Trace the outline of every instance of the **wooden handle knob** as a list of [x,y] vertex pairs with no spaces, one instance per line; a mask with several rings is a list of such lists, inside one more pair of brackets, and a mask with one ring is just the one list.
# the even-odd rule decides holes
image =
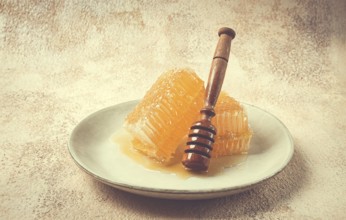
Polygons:
[[216,47],[213,59],[211,66],[206,90],[205,101],[205,105],[207,109],[214,108],[217,101],[223,82],[226,70],[230,52],[231,46],[231,41],[235,38],[235,31],[229,28],[224,27],[220,29],[218,33],[220,38]]
[[223,34],[230,35],[228,36],[232,37],[232,39],[234,39],[236,35],[235,31],[232,29],[227,27],[223,27],[219,29],[218,34],[220,36]]

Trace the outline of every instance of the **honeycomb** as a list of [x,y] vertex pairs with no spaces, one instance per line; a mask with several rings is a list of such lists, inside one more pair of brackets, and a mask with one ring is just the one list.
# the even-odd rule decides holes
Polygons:
[[134,148],[164,164],[168,163],[172,159],[177,148],[183,137],[187,134],[192,123],[198,119],[199,115],[199,110],[203,107],[204,90],[204,83],[197,75],[194,71],[187,69],[175,69],[166,72],[160,76],[145,95],[142,100],[127,117],[125,121],[124,127],[134,138],[132,143]]
[[212,120],[212,122],[217,129],[217,133],[215,137],[215,142],[213,146],[212,157],[216,157],[247,153],[250,142],[252,135],[252,131],[249,126],[248,119],[247,115],[245,111],[238,101],[231,97],[225,92],[221,92],[217,103],[215,107],[216,116]]
[[[163,164],[169,164],[172,159],[178,147],[187,135],[192,124],[200,118],[200,111],[204,103],[204,92],[205,94],[204,82],[199,78],[195,72],[189,69],[174,69],[163,73],[147,92],[139,104],[128,115],[125,120],[124,127],[133,137],[132,144],[135,149]],[[212,157],[218,157],[236,154],[241,154],[247,152],[252,134],[252,132],[248,124],[248,119],[246,113],[240,104],[226,93],[222,91],[215,107],[216,116],[211,120],[217,130],[213,147]]]

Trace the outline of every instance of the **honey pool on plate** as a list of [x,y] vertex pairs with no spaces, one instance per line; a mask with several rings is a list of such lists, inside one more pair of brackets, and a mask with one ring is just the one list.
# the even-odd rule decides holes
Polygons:
[[241,163],[245,162],[247,158],[247,154],[243,154],[213,158],[211,160],[209,168],[207,172],[203,172],[199,173],[191,172],[185,169],[181,163],[181,159],[185,145],[185,139],[182,140],[178,148],[172,161],[168,164],[163,164],[153,159],[148,157],[137,150],[132,146],[132,137],[125,129],[120,129],[112,136],[112,140],[120,149],[122,153],[141,166],[149,170],[159,172],[175,175],[180,178],[185,179],[194,176],[205,177],[209,177],[217,175],[221,172],[234,166],[240,165]]

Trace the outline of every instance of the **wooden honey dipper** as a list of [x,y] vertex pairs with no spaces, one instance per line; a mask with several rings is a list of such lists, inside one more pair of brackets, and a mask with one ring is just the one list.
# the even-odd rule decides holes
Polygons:
[[209,166],[214,138],[216,134],[216,130],[211,121],[212,117],[215,116],[214,108],[220,93],[226,70],[230,52],[231,42],[235,36],[234,30],[224,27],[218,30],[219,40],[214,55],[210,70],[207,87],[205,93],[204,108],[201,109],[201,120],[196,122],[191,126],[186,146],[183,157],[182,162],[186,169],[194,171],[207,171]]

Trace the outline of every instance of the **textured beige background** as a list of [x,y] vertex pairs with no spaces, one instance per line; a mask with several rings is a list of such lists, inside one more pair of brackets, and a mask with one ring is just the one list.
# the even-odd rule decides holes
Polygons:
[[[263,1],[185,1],[181,0],[163,1],[92,1],[8,1],[0,0],[0,165],[0,219],[52,219],[179,218],[290,219],[345,219],[346,195],[346,114],[346,1],[283,0]],[[223,87],[239,100],[256,105],[274,114],[284,122],[292,133],[295,143],[295,153],[291,162],[284,171],[257,188],[231,197],[202,201],[174,201],[146,198],[119,191],[95,181],[76,166],[68,154],[67,145],[70,132],[79,121],[89,114],[104,107],[141,97],[162,71],[174,67],[189,67],[196,70],[200,76],[206,79],[217,39],[216,31],[222,26],[233,27],[238,34],[232,45],[232,58]]]

